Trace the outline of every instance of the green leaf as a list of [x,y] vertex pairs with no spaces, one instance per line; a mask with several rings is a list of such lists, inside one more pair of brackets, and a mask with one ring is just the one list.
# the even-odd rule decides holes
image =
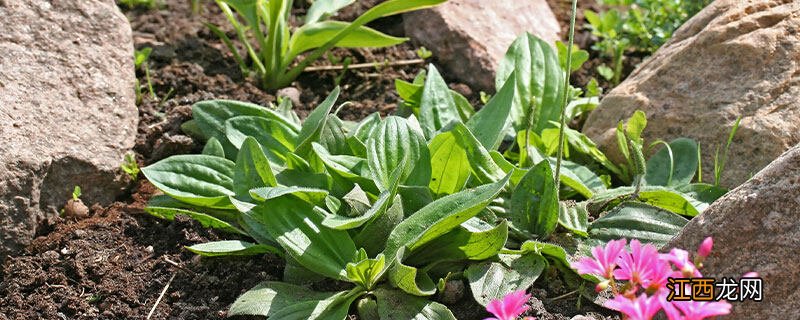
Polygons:
[[385,256],[379,254],[375,259],[368,259],[366,256],[366,252],[362,249],[359,253],[361,260],[356,263],[349,263],[346,268],[348,279],[352,282],[360,286],[366,290],[372,290],[374,286],[380,279],[386,269]]
[[728,190],[722,187],[709,184],[701,183],[695,183],[677,187],[677,191],[695,199],[700,202],[707,204],[711,204],[712,203],[726,194]]
[[411,253],[406,262],[412,265],[424,265],[435,262],[446,261],[483,260],[496,255],[504,247],[508,234],[508,227],[505,220],[496,226],[491,225],[476,218],[472,218],[455,229],[423,246]]
[[411,252],[438,237],[447,233],[477,214],[495,198],[508,182],[509,177],[507,176],[498,182],[477,187],[446,196],[435,201],[424,207],[397,225],[389,236],[384,253],[387,257],[394,257],[401,248],[406,247]]
[[407,255],[407,251],[404,246],[396,254],[391,268],[388,273],[391,284],[407,293],[417,296],[429,296],[434,294],[437,288],[435,284],[428,274],[426,270],[421,270],[416,267],[404,264],[403,261]]
[[320,145],[324,146],[331,154],[343,154],[350,155],[352,154],[342,122],[336,115],[330,114],[327,117],[326,123],[320,135]]
[[585,202],[570,204],[562,201],[559,205],[559,212],[558,221],[561,226],[574,233],[583,237],[588,237],[588,212]]
[[692,217],[696,216],[708,206],[693,199],[693,198],[671,189],[659,187],[648,187],[642,189],[639,193],[639,200],[660,208],[679,214]]
[[634,238],[660,247],[672,239],[683,227],[688,221],[683,217],[662,209],[642,203],[626,202],[616,207],[606,215],[594,221],[589,228],[589,237],[605,242],[622,238]]
[[403,220],[404,216],[403,207],[400,195],[394,197],[391,205],[384,214],[378,216],[364,225],[360,232],[353,238],[358,247],[365,249],[370,256],[374,256],[378,254],[383,250],[388,239],[387,235]]
[[694,140],[685,138],[680,138],[674,140],[662,148],[647,161],[645,180],[648,185],[673,186],[678,186],[690,184],[698,168],[698,148],[697,144]]
[[346,318],[350,306],[358,296],[352,291],[344,291],[336,293],[325,299],[317,301],[309,301],[291,304],[275,313],[271,318],[285,320],[342,320]]
[[435,132],[452,123],[461,121],[458,110],[449,88],[435,67],[431,63],[428,68],[428,75],[424,87],[420,103],[419,118],[420,124],[423,130],[425,137],[433,137]]
[[250,195],[255,199],[259,201],[266,201],[286,195],[291,195],[310,204],[320,204],[324,202],[326,196],[328,196],[328,191],[322,189],[292,186],[288,187],[284,186],[277,186],[273,187],[267,187],[255,188],[249,191]]
[[[573,45],[572,56],[570,64],[570,72],[574,72],[581,68],[582,65],[588,60],[590,56],[588,51],[580,49],[577,45]],[[559,61],[562,69],[566,70],[567,46],[563,43],[557,40],[556,45],[558,51]]]
[[305,20],[306,25],[316,22],[334,14],[341,9],[355,2],[355,0],[315,0],[309,8],[306,15]]
[[466,126],[475,136],[487,150],[495,150],[502,141],[509,122],[509,116],[513,106],[516,93],[516,78],[512,72],[508,81],[505,82],[496,95],[493,96],[485,106],[466,122]]
[[[323,46],[333,37],[350,25],[348,22],[334,21],[325,21],[307,24],[297,29],[292,35],[289,44],[290,51],[284,56],[283,65],[288,66],[301,53]],[[361,26],[350,32],[338,42],[335,45],[335,47],[346,48],[361,48],[368,47],[375,48],[393,46],[405,42],[408,38],[391,36],[365,26]]]
[[186,249],[201,256],[211,257],[224,256],[248,256],[266,253],[280,253],[280,250],[274,247],[260,244],[256,244],[237,240],[231,240],[227,241],[218,241],[198,244],[186,247]]
[[322,216],[309,204],[284,197],[279,197],[270,200],[253,208],[249,214],[263,225],[277,242],[299,263],[310,270],[334,279],[345,280],[346,276],[345,266],[352,261],[356,253],[355,245],[347,232],[330,229],[321,225]]
[[490,183],[500,181],[506,174],[494,161],[489,153],[472,134],[466,126],[460,123],[456,123],[453,127],[453,131],[457,142],[466,153],[472,174],[476,177],[479,182],[484,183]]
[[644,112],[640,110],[636,110],[626,124],[625,132],[629,138],[636,142],[640,143],[643,141],[641,136],[647,124],[646,116]]
[[228,222],[208,214],[193,211],[187,209],[159,206],[153,205],[149,202],[148,205],[144,210],[151,215],[155,216],[155,217],[172,221],[178,215],[184,215],[199,222],[204,228],[212,228],[221,230],[232,233],[246,235],[243,231]]
[[499,262],[485,262],[469,266],[463,274],[469,282],[471,291],[475,300],[480,304],[484,306],[488,305],[492,300],[501,299],[509,293],[519,290],[526,290],[536,281],[543,271],[547,264],[546,260],[540,255],[536,253],[526,253],[522,254],[499,254]]
[[436,302],[430,301],[427,299],[409,295],[397,290],[378,288],[373,292],[377,299],[378,311],[381,320],[454,320],[456,319],[450,310],[445,306]]
[[227,100],[208,100],[195,103],[192,108],[193,118],[199,131],[203,133],[205,138],[209,138],[213,137],[217,139],[222,143],[228,157],[232,157],[236,154],[233,146],[228,141],[225,132],[225,122],[232,117],[241,116],[254,116],[266,118],[281,122],[294,129],[299,130],[294,124],[279,114],[261,106],[249,103]]
[[234,178],[234,191],[237,196],[246,196],[242,200],[249,200],[250,189],[261,187],[271,187],[277,185],[277,181],[270,168],[269,162],[255,138],[249,137],[245,139],[237,156]]
[[291,127],[281,122],[262,117],[248,116],[236,116],[225,121],[225,131],[227,139],[235,148],[241,148],[246,138],[251,137],[255,139],[261,147],[270,161],[275,164],[282,164],[289,153],[294,151],[297,138],[297,132]]
[[548,121],[558,121],[560,116],[561,98],[565,74],[559,63],[558,55],[550,44],[529,33],[526,33],[517,38],[509,48],[499,66],[495,80],[496,87],[499,91],[508,78],[513,74],[516,79],[516,96],[514,105],[511,112],[511,120],[516,132],[526,128],[526,121],[529,111],[533,105],[533,132],[539,133],[546,128],[553,126]]
[[455,135],[452,131],[438,133],[430,142],[428,147],[431,154],[431,163],[432,175],[429,187],[435,196],[439,197],[457,192],[463,189],[470,175],[470,166],[465,151],[457,143]]
[[279,282],[268,281],[263,282],[239,296],[231,306],[228,312],[228,316],[255,315],[272,317],[280,310],[294,304],[311,301],[317,301],[324,300],[332,295],[329,293],[316,292],[305,287]]
[[341,89],[337,86],[320,105],[309,114],[302,126],[298,135],[297,142],[296,154],[303,156],[311,150],[311,143],[316,142],[322,132],[322,128],[325,124],[327,117],[338,97]]
[[225,158],[225,152],[223,146],[217,138],[211,137],[206,143],[201,153],[205,155],[215,156]]
[[512,195],[510,200],[511,216],[513,223],[517,226],[541,238],[549,236],[556,228],[558,221],[558,190],[555,183],[549,161],[542,161],[528,171],[517,186]]
[[406,119],[394,116],[389,116],[377,127],[373,131],[367,142],[367,162],[376,184],[383,191],[391,185],[391,173],[398,167],[403,166],[402,172],[399,183],[409,185],[428,186],[431,175],[431,169],[430,154],[424,138],[411,127]]
[[234,195],[233,187],[234,163],[226,159],[207,155],[177,155],[164,159],[141,170],[150,182],[166,194],[185,203],[202,207],[227,209],[232,208],[228,196]]

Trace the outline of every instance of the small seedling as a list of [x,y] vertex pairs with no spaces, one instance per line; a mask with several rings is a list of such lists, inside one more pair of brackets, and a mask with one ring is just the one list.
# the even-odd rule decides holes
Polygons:
[[121,169],[127,174],[128,174],[132,181],[136,181],[137,180],[140,169],[136,160],[135,155],[129,153],[125,155],[123,164],[121,165]]
[[419,58],[424,60],[432,57],[433,53],[426,48],[426,47],[423,46],[416,50],[416,54]]
[[722,174],[727,160],[728,153],[734,137],[740,125],[741,117],[737,117],[737,118],[728,136],[721,158],[719,154],[720,149],[719,146],[716,148],[714,156],[714,185],[719,186],[721,179]]
[[487,94],[485,91],[481,91],[479,92],[480,96],[480,99],[481,103],[485,105],[486,104],[491,100],[492,95],[491,94]]
[[[145,47],[141,49],[134,52],[134,57],[135,67],[141,70],[145,73],[145,77],[148,89],[150,94],[153,99],[158,99],[153,88],[150,73],[149,62],[148,64],[149,57],[153,49],[149,47]],[[142,88],[137,78],[136,83],[137,99],[137,103],[141,103],[142,97]]]
[[80,196],[82,195],[80,186],[75,186],[72,193],[72,199],[76,201],[79,200],[80,200]]

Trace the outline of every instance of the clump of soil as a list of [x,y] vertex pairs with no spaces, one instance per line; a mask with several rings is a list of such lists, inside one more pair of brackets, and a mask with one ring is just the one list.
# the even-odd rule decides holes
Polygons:
[[[279,280],[282,276],[283,261],[274,255],[223,259],[201,258],[185,250],[184,246],[236,237],[209,230],[186,218],[167,221],[156,219],[143,212],[146,201],[157,191],[149,182],[141,181],[115,203],[107,207],[93,206],[88,217],[69,217],[38,229],[43,232],[25,252],[4,262],[0,276],[0,319],[145,319],[152,312],[152,319],[217,319],[225,317],[227,308],[242,293],[264,280]],[[202,24],[209,22],[227,28],[227,22],[212,1],[203,2],[199,15],[192,13],[188,0],[166,0],[155,10],[133,10],[125,12],[132,24],[135,47],[153,47],[149,63],[155,98],[145,89],[143,102],[139,105],[140,121],[135,148],[140,165],[145,165],[175,154],[198,152],[202,146],[180,130],[180,125],[191,118],[191,104],[208,99],[233,99],[266,105],[276,100],[275,92],[265,92],[251,79],[245,77],[222,42]],[[400,66],[303,73],[292,86],[300,93],[295,108],[303,117],[338,84],[343,88],[340,100],[353,102],[338,114],[345,119],[358,120],[374,112],[386,114],[394,110],[398,100],[394,87],[394,79],[411,80],[425,65]],[[416,59],[414,44],[407,43],[395,47],[380,49],[334,50],[330,56],[334,61],[350,57],[353,64]],[[546,303],[534,304],[531,313],[541,319],[566,319],[582,311],[574,308],[575,299],[547,300],[564,292],[538,289],[532,300]],[[459,319],[480,319],[486,316],[484,310],[470,299],[467,291],[465,297],[451,306]],[[402,17],[391,17],[377,21],[371,27],[402,37]],[[343,20],[351,20],[369,6],[360,2],[340,15]],[[466,85],[453,83],[451,87],[475,102],[478,95]],[[136,74],[143,85],[148,80],[141,69]],[[328,65],[332,62],[324,59],[314,65]],[[302,15],[303,8],[295,8]]]

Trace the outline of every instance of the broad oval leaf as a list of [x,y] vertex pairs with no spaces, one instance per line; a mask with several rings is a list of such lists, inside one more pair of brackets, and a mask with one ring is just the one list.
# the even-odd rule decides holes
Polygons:
[[225,121],[225,130],[226,136],[233,146],[240,148],[247,137],[253,137],[263,149],[266,155],[272,163],[279,164],[283,164],[288,153],[293,152],[294,150],[297,138],[297,132],[292,128],[281,122],[262,117],[248,116],[236,116]]
[[267,187],[255,188],[249,191],[250,195],[255,199],[259,201],[265,201],[287,195],[291,195],[310,204],[322,204],[328,195],[328,191],[322,189],[291,186],[277,186],[273,187]]
[[378,288],[373,292],[377,299],[377,307],[380,320],[454,320],[456,319],[450,310],[445,306],[436,302],[430,301],[427,299],[408,295],[400,291],[382,288]]
[[327,228],[321,225],[322,217],[310,204],[285,197],[277,197],[255,207],[247,214],[261,223],[276,241],[299,263],[310,270],[331,278],[342,280],[346,279],[346,265],[353,260],[356,254],[356,247],[347,232]]
[[517,186],[512,195],[510,201],[510,215],[514,224],[519,228],[521,228],[541,238],[549,236],[556,228],[558,221],[558,190],[555,183],[549,161],[544,160],[530,169]]
[[267,281],[260,284],[249,290],[237,298],[228,311],[228,316],[244,315],[273,316],[282,309],[294,304],[310,301],[319,301],[330,297],[333,294],[314,291],[302,286],[293,285],[281,282]]
[[435,262],[446,261],[483,260],[494,256],[502,249],[506,242],[508,235],[508,227],[507,222],[503,221],[497,225],[493,226],[476,218],[472,218],[447,234],[439,237],[411,253],[406,262],[412,265],[424,265]]
[[511,118],[515,131],[524,130],[528,113],[533,109],[533,132],[539,133],[544,129],[552,126],[548,121],[559,121],[560,111],[565,73],[559,62],[557,53],[547,42],[529,33],[525,33],[517,38],[509,48],[499,66],[495,80],[496,87],[499,91],[513,73],[516,78],[516,98],[511,113]]
[[588,227],[588,212],[585,202],[577,203],[573,203],[561,202],[559,205],[559,214],[558,221],[561,226],[574,233],[583,237],[587,237],[588,235],[587,231]]
[[235,163],[234,186],[234,190],[237,197],[243,197],[242,200],[249,201],[249,190],[254,188],[263,187],[271,187],[277,185],[277,181],[271,170],[269,162],[257,141],[251,137],[247,137],[242,144]]
[[431,154],[431,163],[432,175],[429,187],[432,193],[438,197],[457,192],[463,189],[470,175],[470,165],[465,152],[457,142],[453,131],[438,133],[429,143],[429,147]]
[[428,75],[424,86],[419,109],[419,121],[424,133],[425,137],[429,138],[433,137],[435,132],[453,123],[461,121],[458,109],[447,85],[435,67],[431,63],[428,68]]
[[232,209],[228,196],[234,195],[233,186],[235,163],[220,157],[205,155],[177,155],[164,159],[141,170],[149,181],[166,194],[185,203],[202,207]]
[[589,228],[589,235],[591,239],[596,239],[605,242],[622,238],[634,238],[648,243],[652,243],[657,247],[663,246],[679,232],[688,221],[684,218],[674,213],[645,204],[636,202],[625,202],[616,207],[606,215],[594,221]]
[[698,145],[694,140],[686,138],[680,138],[672,141],[663,147],[647,161],[645,180],[648,185],[673,186],[679,186],[690,184],[698,168]]
[[311,143],[317,141],[322,130],[326,122],[327,116],[330,112],[340,93],[340,88],[337,86],[327,97],[324,101],[317,106],[308,116],[303,123],[298,135],[297,141],[296,154],[304,156],[311,150]]
[[484,306],[488,305],[492,300],[501,299],[506,295],[514,291],[528,289],[538,278],[547,265],[547,261],[540,254],[531,252],[520,254],[503,254],[499,255],[499,262],[485,262],[469,266],[464,273],[465,276],[469,282],[470,288],[474,298],[477,302]]
[[509,177],[507,176],[503,179],[495,183],[480,186],[476,188],[462,191],[439,199],[424,207],[400,223],[389,235],[384,253],[388,257],[393,258],[401,248],[406,247],[411,252],[434,239],[449,232],[477,214],[495,198],[508,182]]
[[335,14],[339,10],[355,2],[355,0],[318,0],[313,2],[309,8],[305,18],[305,25],[310,24],[318,21],[326,17]]
[[382,190],[386,190],[392,183],[391,174],[397,167],[403,167],[400,179],[401,184],[424,186],[429,184],[431,173],[430,153],[423,137],[413,130],[406,119],[394,116],[389,116],[377,127],[373,131],[367,142],[368,165],[376,184]]

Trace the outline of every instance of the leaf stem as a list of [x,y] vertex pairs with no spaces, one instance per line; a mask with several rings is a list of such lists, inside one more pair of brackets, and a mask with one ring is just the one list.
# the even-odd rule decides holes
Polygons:
[[577,8],[577,0],[572,0],[572,7],[567,51],[566,62],[566,74],[562,94],[560,107],[561,107],[560,121],[558,147],[555,174],[555,184],[556,188],[560,188],[560,174],[563,155],[564,141],[566,121],[566,111],[567,97],[570,84],[570,70],[572,55],[572,51],[574,40],[575,25]]

